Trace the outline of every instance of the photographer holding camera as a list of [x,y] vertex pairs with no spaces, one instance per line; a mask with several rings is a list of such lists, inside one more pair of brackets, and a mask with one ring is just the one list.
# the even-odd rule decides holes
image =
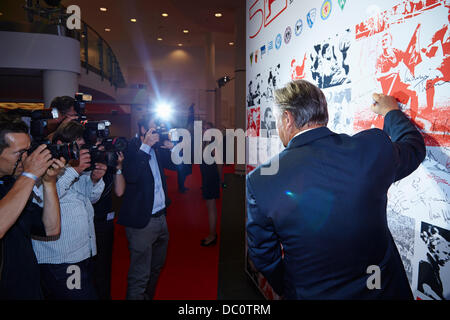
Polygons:
[[128,275],[127,300],[136,300],[153,299],[158,278],[165,261],[169,237],[165,214],[170,201],[168,197],[164,168],[176,170],[170,158],[170,150],[174,145],[167,140],[161,142],[154,116],[148,114],[138,121],[139,136],[131,140],[125,153],[125,159],[123,165],[123,174],[126,182],[126,186],[123,203],[118,219],[118,223],[126,227],[126,235],[129,243],[130,259],[130,265]]
[[50,107],[52,109],[57,109],[58,113],[58,118],[54,119],[49,119],[47,122],[47,128],[48,138],[52,140],[53,132],[62,124],[79,118],[79,113],[75,107],[76,103],[75,99],[69,96],[61,96],[59,97],[55,97],[52,101]]
[[[60,175],[56,184],[61,206],[61,234],[58,240],[51,242],[33,239],[33,247],[40,266],[42,281],[42,288],[46,299],[76,299],[87,300],[98,299],[93,284],[93,270],[92,257],[96,255],[96,241],[94,227],[94,210],[92,204],[99,200],[104,188],[103,177],[106,171],[106,164],[96,163],[92,171],[85,172],[91,167],[91,161],[89,150],[83,148],[85,142],[83,136],[84,126],[72,120],[61,125],[53,134],[52,142],[57,144],[68,143],[75,141],[80,149],[78,161],[71,160],[64,173]],[[75,272],[80,281],[75,281],[71,287],[69,279]]]
[[[94,260],[94,283],[98,296],[100,300],[111,300],[111,274],[114,236],[114,224],[115,212],[113,211],[112,200],[113,191],[116,196],[121,197],[125,190],[125,180],[122,174],[122,165],[124,157],[122,152],[116,152],[117,160],[112,163],[108,164],[108,168],[103,178],[105,185],[104,190],[99,200],[94,205],[94,222],[96,238],[97,254]],[[102,152],[106,148],[101,144],[99,148]],[[103,142],[102,139],[98,139],[98,142]]]
[[[46,237],[56,236],[60,234],[60,206],[56,189],[56,177],[64,166],[64,159],[53,159],[50,152],[45,145],[40,145],[30,154],[26,153],[30,147],[30,139],[27,125],[19,119],[12,119],[2,114],[0,121],[0,300],[7,299],[33,300],[43,298],[40,286],[40,270],[32,247],[31,234]],[[37,181],[42,182],[43,210],[30,200],[30,196]]]

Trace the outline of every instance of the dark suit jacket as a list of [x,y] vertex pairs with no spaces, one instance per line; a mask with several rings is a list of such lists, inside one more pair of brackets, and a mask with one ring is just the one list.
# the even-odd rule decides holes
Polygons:
[[[402,262],[388,227],[386,215],[387,191],[392,183],[412,173],[425,158],[425,145],[421,135],[401,111],[390,111],[385,118],[384,131],[377,129],[365,130],[353,136],[334,133],[325,127],[313,129],[292,139],[285,150],[279,154],[279,172],[275,175],[261,175],[261,166],[247,176],[247,231],[249,254],[256,267],[263,273],[276,292],[288,299],[411,299],[412,295]],[[381,289],[368,290],[367,281],[373,272],[368,273],[367,268],[372,265],[379,266],[381,270]],[[281,245],[284,253],[283,259]]]
[[[124,154],[123,173],[126,183],[126,187],[122,204],[118,219],[118,223],[127,227],[140,228],[144,228],[148,223],[151,218],[154,200],[154,178],[149,163],[150,155],[140,150],[141,142],[139,138],[133,138],[128,145],[128,147]],[[166,201],[166,208],[171,203],[167,193],[167,186],[163,168],[174,169],[170,159],[170,151],[159,148],[155,148],[155,152],[157,156],[158,164]]]

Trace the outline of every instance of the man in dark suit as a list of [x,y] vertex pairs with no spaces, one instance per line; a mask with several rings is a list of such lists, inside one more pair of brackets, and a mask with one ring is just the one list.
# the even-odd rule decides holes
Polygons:
[[[396,100],[389,96],[374,94],[373,111],[385,117],[384,130],[372,129],[363,131],[353,136],[334,133],[327,128],[328,116],[326,99],[319,88],[305,80],[297,80],[276,91],[277,125],[280,137],[286,149],[268,163],[259,167],[247,176],[247,230],[249,255],[258,270],[262,272],[277,293],[288,299],[412,299],[412,294],[402,262],[388,227],[386,215],[387,191],[392,183],[405,177],[414,171],[425,158],[425,147],[423,138],[406,116],[399,110]],[[264,169],[278,160],[279,169],[275,175],[264,175]]]
[[158,278],[165,261],[169,235],[165,217],[166,209],[170,202],[167,193],[167,187],[163,169],[166,167],[174,170],[173,164],[171,165],[169,149],[174,146],[167,140],[161,145],[159,134],[156,133],[156,124],[152,114],[144,116],[138,123],[139,136],[132,139],[129,144],[124,156],[123,173],[126,183],[124,198],[117,222],[126,227],[126,233],[129,245],[130,257],[130,265],[128,276],[127,299],[134,300],[153,299]]

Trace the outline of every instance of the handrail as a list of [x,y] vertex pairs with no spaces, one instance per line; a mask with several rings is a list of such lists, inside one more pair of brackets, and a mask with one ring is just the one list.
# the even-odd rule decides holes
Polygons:
[[[99,75],[103,82],[106,78],[115,89],[126,87],[125,80],[121,71],[119,63],[111,47],[107,41],[101,37],[98,32],[83,21],[81,21],[82,26],[80,30],[68,30],[65,26],[46,23],[42,21],[30,23],[9,21],[0,21],[0,31],[5,31],[54,34],[73,38],[80,41],[80,57],[81,65],[85,68],[86,73],[93,72]],[[89,42],[92,36],[93,42]],[[96,43],[93,47],[92,43]]]

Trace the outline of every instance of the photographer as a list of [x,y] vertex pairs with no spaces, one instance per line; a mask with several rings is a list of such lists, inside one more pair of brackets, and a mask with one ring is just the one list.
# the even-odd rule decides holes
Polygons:
[[48,138],[52,140],[53,133],[61,124],[78,119],[79,115],[75,108],[75,99],[69,96],[61,96],[53,99],[50,106],[51,109],[58,109],[58,118],[54,119],[49,119],[47,122],[47,130]]
[[[61,210],[61,234],[59,239],[51,242],[33,239],[33,247],[40,265],[42,281],[42,288],[47,299],[74,299],[89,300],[97,298],[92,279],[92,257],[96,255],[96,242],[94,228],[94,210],[92,206],[100,197],[104,188],[103,176],[106,170],[106,165],[97,163],[91,172],[84,171],[91,167],[89,150],[82,149],[85,142],[83,138],[84,127],[78,123],[71,121],[61,125],[55,132],[53,136],[53,143],[61,144],[75,141],[81,150],[78,161],[71,160],[65,171],[59,178],[57,182],[57,189],[60,200]],[[75,271],[79,277],[79,282],[75,281],[74,286],[69,288],[68,281]]]
[[104,190],[98,202],[94,203],[94,221],[96,238],[97,254],[94,260],[94,283],[100,300],[111,300],[111,273],[114,235],[114,223],[115,213],[112,208],[112,197],[113,189],[116,196],[121,197],[125,190],[125,180],[122,174],[122,164],[124,157],[122,152],[117,152],[117,162],[115,167],[108,165],[108,168],[103,178],[105,185]]
[[169,237],[165,215],[166,209],[170,202],[167,193],[166,181],[163,168],[175,169],[171,161],[169,149],[173,147],[172,143],[167,140],[161,143],[153,115],[145,115],[138,123],[139,136],[131,140],[125,153],[125,158],[123,166],[123,170],[126,186],[123,203],[118,219],[118,223],[126,227],[126,235],[129,243],[130,259],[130,265],[128,275],[127,300],[145,300],[153,299],[158,278],[165,261]]
[[[0,299],[15,299],[26,300],[43,298],[40,287],[40,273],[31,242],[31,234],[42,236],[57,236],[60,232],[60,207],[56,190],[56,177],[64,166],[64,159],[53,159],[50,152],[45,145],[41,145],[32,153],[28,156],[27,151],[30,147],[30,139],[27,125],[20,120],[6,118],[3,114],[0,123]],[[29,200],[36,181],[42,177],[43,209]]]

